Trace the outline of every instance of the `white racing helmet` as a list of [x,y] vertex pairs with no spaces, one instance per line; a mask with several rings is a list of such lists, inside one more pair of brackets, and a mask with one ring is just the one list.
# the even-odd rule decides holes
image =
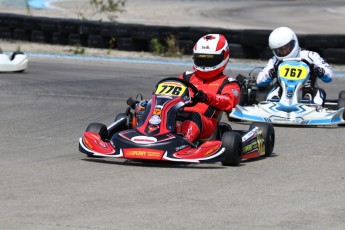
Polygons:
[[227,40],[223,35],[219,34],[207,34],[198,40],[193,49],[193,57],[194,65],[193,67],[199,77],[205,79],[213,78],[222,72],[225,68],[229,60],[229,54],[230,52]]
[[280,27],[274,30],[273,30],[269,37],[269,46],[275,56],[280,60],[284,59],[285,58],[293,58],[298,56],[300,49],[297,37],[296,35],[290,28],[286,27]]

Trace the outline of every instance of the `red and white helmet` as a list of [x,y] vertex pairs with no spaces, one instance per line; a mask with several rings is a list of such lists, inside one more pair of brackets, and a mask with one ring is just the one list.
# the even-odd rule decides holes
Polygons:
[[194,64],[193,68],[196,72],[196,73],[200,78],[207,79],[212,78],[220,74],[225,69],[227,64],[229,60],[229,56],[230,50],[227,41],[223,35],[219,34],[207,34],[198,40],[193,49],[193,56]]

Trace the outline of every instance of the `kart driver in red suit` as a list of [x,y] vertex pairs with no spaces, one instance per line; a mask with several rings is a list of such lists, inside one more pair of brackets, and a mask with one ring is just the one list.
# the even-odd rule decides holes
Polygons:
[[193,83],[199,91],[194,96],[194,101],[198,102],[194,107],[185,107],[182,113],[183,117],[182,122],[177,123],[177,131],[183,134],[185,138],[191,142],[193,142],[197,139],[202,139],[209,138],[213,133],[217,126],[217,120],[222,111],[230,112],[237,104],[240,98],[240,84],[234,79],[223,74],[229,60],[229,54],[230,52],[228,43],[224,36],[219,34],[208,34],[198,40],[193,49],[193,59],[194,63],[192,72],[187,71],[178,77]]

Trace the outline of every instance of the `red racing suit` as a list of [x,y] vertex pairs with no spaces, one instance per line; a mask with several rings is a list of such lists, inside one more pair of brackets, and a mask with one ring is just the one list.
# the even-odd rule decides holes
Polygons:
[[210,137],[213,133],[217,126],[218,115],[223,111],[229,112],[236,106],[240,99],[240,86],[238,82],[234,79],[227,76],[222,73],[212,78],[208,79],[203,79],[197,76],[196,72],[186,72],[178,77],[190,82],[195,85],[197,89],[202,91],[207,94],[207,101],[204,103],[198,103],[192,107],[185,107],[183,112],[196,112],[200,114],[201,118],[202,127],[199,127],[200,131],[199,139],[204,139]]

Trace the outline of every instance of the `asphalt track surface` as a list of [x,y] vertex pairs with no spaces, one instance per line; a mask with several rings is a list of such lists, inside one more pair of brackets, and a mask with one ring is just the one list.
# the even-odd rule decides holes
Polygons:
[[[125,111],[127,98],[141,92],[148,99],[156,82],[165,77],[173,77],[189,68],[185,65],[93,60],[35,57],[30,60],[29,68],[23,73],[0,73],[0,144],[1,148],[0,175],[0,229],[77,229],[275,229],[344,229],[345,209],[345,156],[344,127],[276,127],[276,145],[272,157],[244,162],[238,167],[223,167],[220,163],[187,165],[181,164],[135,163],[117,159],[89,158],[78,151],[78,140],[90,122],[101,122],[110,125],[117,113]],[[330,97],[336,97],[339,91],[345,88],[345,78],[335,78],[333,83],[322,85]],[[230,123],[236,129],[247,129],[250,125],[246,123]],[[226,74],[235,76],[238,71],[227,69]]]

